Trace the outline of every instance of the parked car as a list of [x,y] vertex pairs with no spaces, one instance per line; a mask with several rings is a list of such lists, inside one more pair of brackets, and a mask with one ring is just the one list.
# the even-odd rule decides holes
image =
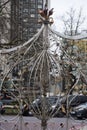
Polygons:
[[24,104],[22,111],[22,115],[25,116],[33,116],[32,111],[31,113],[30,108],[28,104]]
[[[45,101],[43,97],[41,97],[36,99],[32,102],[31,107],[32,112],[36,114],[37,115],[42,114],[42,113],[45,108],[45,111],[48,116],[52,115],[54,110],[53,107],[57,102],[57,104],[60,103],[60,97],[56,96],[49,96],[51,97],[46,97]],[[45,106],[45,107],[44,108],[44,106]]]
[[87,117],[87,102],[85,103],[84,103],[73,108],[71,112],[70,113],[71,116],[78,119],[86,119]]
[[7,104],[7,105],[12,103],[13,102],[17,100],[15,98],[11,96],[11,94],[6,91],[2,91],[1,95],[0,96],[1,101],[3,104]]
[[52,108],[50,109],[53,116],[54,117],[63,117],[67,114],[66,113],[64,106],[60,103],[62,102],[57,102],[59,103],[56,103],[50,107]]
[[0,114],[4,114],[5,110],[2,102],[0,100]]
[[[87,102],[87,96],[85,95],[70,95],[68,96],[68,100],[69,106],[73,107],[76,106],[77,106],[83,103]],[[61,97],[61,104],[62,104],[66,105],[67,103],[67,97],[63,97],[62,99]]]
[[66,116],[67,110],[67,98],[68,100],[69,106],[69,110],[73,109],[72,108],[77,106],[83,103],[87,102],[87,96],[81,95],[69,95],[68,99],[66,96],[65,98],[65,96],[60,98],[60,101],[57,105],[57,103],[52,106],[52,109],[51,109],[54,114],[54,117],[62,117]]

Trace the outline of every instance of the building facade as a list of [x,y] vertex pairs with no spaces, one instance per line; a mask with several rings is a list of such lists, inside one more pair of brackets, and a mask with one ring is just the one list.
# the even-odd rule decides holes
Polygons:
[[18,43],[22,43],[26,41],[34,35],[38,30],[41,26],[40,22],[39,24],[38,21],[39,17],[38,10],[43,9],[44,7],[44,5],[46,1],[44,0],[11,0],[11,40],[18,41]]
[[[4,44],[9,43],[10,35],[9,36],[10,32],[10,14],[9,16],[10,12],[10,2],[8,2],[5,0],[0,0],[0,7],[1,5],[0,12],[0,43],[2,44],[6,43]],[[5,5],[5,3],[6,3],[6,4]]]

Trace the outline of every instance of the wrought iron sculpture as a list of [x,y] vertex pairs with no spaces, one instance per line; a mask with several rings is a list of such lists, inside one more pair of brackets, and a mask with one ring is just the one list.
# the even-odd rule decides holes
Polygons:
[[[8,55],[7,62],[9,69],[3,76],[1,86],[1,90],[6,92],[8,94],[10,93],[11,98],[15,99],[17,105],[18,111],[18,115],[14,118],[16,119],[20,119],[15,121],[20,122],[18,128],[19,130],[23,130],[24,129],[23,124],[23,106],[25,103],[31,106],[31,109],[34,116],[41,120],[41,126],[43,130],[47,130],[47,121],[54,116],[55,116],[56,112],[60,111],[60,108],[62,108],[62,105],[59,100],[60,100],[62,91],[61,91],[62,86],[58,84],[60,83],[58,82],[62,82],[62,76],[66,76],[67,78],[71,78],[71,81],[66,89],[64,96],[66,96],[67,98],[67,103],[66,108],[67,118],[69,115],[69,105],[68,97],[73,90],[79,81],[81,76],[81,79],[83,79],[85,84],[87,84],[86,82],[85,76],[81,70],[77,66],[77,62],[72,59],[67,53],[64,48],[63,43],[63,39],[73,40],[85,38],[87,37],[87,35],[83,36],[66,36],[52,30],[50,25],[53,23],[53,19],[49,17],[51,16],[53,12],[53,8],[49,11],[46,5],[44,10],[40,10],[39,13],[41,17],[40,21],[42,24],[42,26],[38,33],[33,36],[30,40],[26,42],[22,45],[8,49],[2,50],[0,50],[0,54],[3,55]],[[49,98],[51,98],[51,96],[57,96],[57,98],[56,103],[60,105],[59,106],[56,110],[54,113],[54,109],[51,109],[52,105],[48,99]],[[76,70],[78,74],[78,77],[75,77],[72,72],[72,70],[68,71],[69,72],[67,75],[67,70],[65,73],[63,66],[64,65],[69,66],[73,66]],[[17,91],[15,92],[10,91],[10,87],[5,86],[5,81],[6,77],[10,77],[10,81],[11,89],[13,89]],[[18,72],[16,72],[17,80],[15,84],[12,78],[12,74],[16,67],[18,68]],[[40,103],[40,106],[37,101],[35,106],[34,108],[33,101],[37,99],[39,99]],[[64,59],[61,59],[61,53],[65,54],[64,55]],[[12,128],[16,129],[17,123],[18,122],[16,122],[14,126]],[[2,115],[0,116],[2,120],[6,120],[6,117],[5,119]],[[60,89],[58,87],[59,85]],[[67,126],[68,128],[68,123]]]

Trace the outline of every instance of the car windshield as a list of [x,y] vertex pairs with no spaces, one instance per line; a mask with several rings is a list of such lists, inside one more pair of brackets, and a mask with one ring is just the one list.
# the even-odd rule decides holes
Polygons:
[[55,104],[57,102],[58,98],[59,97],[49,97],[48,100],[49,103],[50,101],[50,104]]
[[[55,104],[57,101],[58,103],[60,98],[56,96],[52,96],[50,97],[46,97],[47,100],[45,101],[51,105]],[[37,104],[41,103],[43,98],[37,98],[39,99],[35,99],[32,104]]]

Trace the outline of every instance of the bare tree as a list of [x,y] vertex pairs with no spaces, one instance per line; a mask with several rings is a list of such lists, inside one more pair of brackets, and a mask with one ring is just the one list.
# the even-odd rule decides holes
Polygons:
[[[80,34],[81,29],[85,21],[85,17],[83,15],[82,9],[81,7],[79,11],[78,12],[77,14],[77,12],[74,8],[70,8],[70,10],[69,11],[65,13],[66,14],[62,16],[62,21],[64,25],[64,32],[66,35],[70,35],[71,36]],[[61,66],[63,67],[63,71],[65,72],[65,75],[61,76],[63,77],[62,85],[63,83],[63,89],[65,89],[67,85],[69,88],[68,89],[72,88],[72,87],[75,83],[76,82],[76,78],[73,74],[71,75],[73,68],[73,66],[71,65],[67,66],[67,68],[64,66],[66,65]],[[64,42],[64,50],[69,54],[72,59],[76,61],[77,59],[77,62],[79,58],[81,54],[80,52],[78,55],[78,50],[80,49],[76,49],[79,47],[76,47],[76,42],[73,40],[68,40],[64,39],[63,44]],[[66,54],[62,53],[61,58],[63,60],[64,60],[66,56],[64,55]],[[68,86],[67,81],[69,82],[69,86]],[[65,69],[66,70],[68,71],[66,73]],[[65,76],[66,75],[68,76]]]
[[69,8],[71,9],[67,12],[66,12],[64,16],[62,16],[62,20],[64,25],[64,33],[72,36],[73,35],[77,35],[79,33],[80,29],[85,21],[85,17],[84,17],[82,12],[82,8],[80,8],[80,9],[77,14],[77,11],[73,8]]

